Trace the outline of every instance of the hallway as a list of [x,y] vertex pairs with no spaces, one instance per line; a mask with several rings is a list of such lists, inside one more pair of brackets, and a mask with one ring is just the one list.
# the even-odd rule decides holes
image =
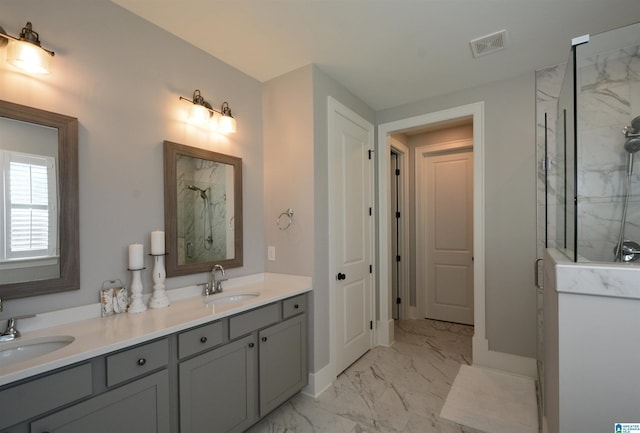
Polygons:
[[391,348],[375,347],[340,375],[333,385],[316,400],[300,394],[279,408],[248,432],[253,433],[367,433],[372,432],[407,433],[480,433],[477,431],[440,418],[439,415],[447,395],[461,364],[471,364],[471,341],[474,327],[430,320],[404,320],[395,322],[395,343]]

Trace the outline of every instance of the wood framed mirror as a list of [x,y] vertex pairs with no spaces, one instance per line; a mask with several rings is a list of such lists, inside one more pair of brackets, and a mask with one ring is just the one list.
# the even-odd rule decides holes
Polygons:
[[166,272],[169,277],[210,271],[215,264],[219,264],[226,268],[241,267],[243,262],[242,173],[242,159],[169,141],[164,141],[164,202],[166,242],[167,253],[166,262]]
[[0,299],[11,299],[80,289],[79,252],[78,146],[78,122],[76,118],[0,100],[0,169],[2,176],[0,183],[0,246],[3,250],[0,256]]

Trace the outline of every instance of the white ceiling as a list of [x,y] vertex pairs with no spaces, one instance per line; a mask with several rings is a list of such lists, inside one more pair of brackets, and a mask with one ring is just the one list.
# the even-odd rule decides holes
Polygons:
[[[263,82],[313,62],[374,109],[379,110],[512,77],[566,61],[573,37],[600,32],[640,21],[640,0],[294,0],[113,0],[118,4],[200,48],[254,78]],[[508,32],[508,46],[504,50],[474,59],[469,44],[471,40],[504,29]]]

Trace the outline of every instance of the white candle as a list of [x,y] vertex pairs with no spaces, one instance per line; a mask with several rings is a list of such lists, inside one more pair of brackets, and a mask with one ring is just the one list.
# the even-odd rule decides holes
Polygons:
[[129,244],[129,269],[136,270],[144,268],[143,259],[143,244]]
[[160,255],[165,254],[165,232],[157,230],[159,231],[151,231],[151,255]]

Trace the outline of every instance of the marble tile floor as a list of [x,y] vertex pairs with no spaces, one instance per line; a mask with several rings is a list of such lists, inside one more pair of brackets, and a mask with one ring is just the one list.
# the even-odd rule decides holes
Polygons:
[[250,433],[484,433],[438,417],[461,364],[471,365],[471,340],[474,327],[430,320],[407,320],[395,322],[395,343],[391,348],[377,347],[371,350],[340,375],[331,387],[316,399],[300,394],[293,398],[250,429]]

